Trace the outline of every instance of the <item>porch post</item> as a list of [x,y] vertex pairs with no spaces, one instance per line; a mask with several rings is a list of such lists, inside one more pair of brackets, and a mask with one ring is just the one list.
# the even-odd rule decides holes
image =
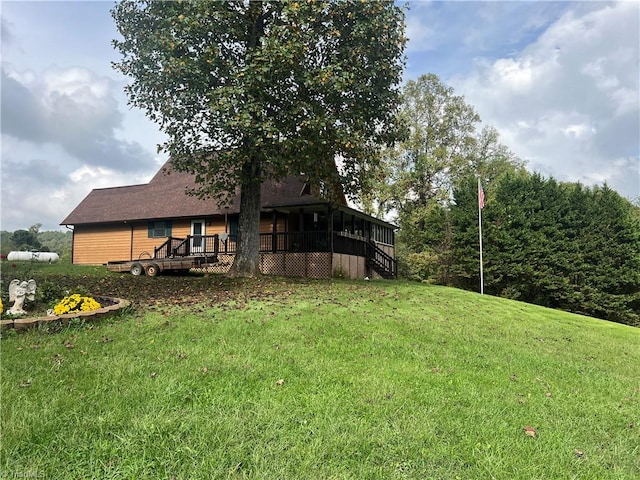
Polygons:
[[328,228],[328,232],[329,240],[328,247],[330,252],[333,253],[333,215],[334,211],[332,210],[331,205],[328,205],[327,208]]
[[304,218],[304,209],[300,207],[299,218],[299,222],[297,238],[298,247],[300,251],[304,251],[304,246],[306,246],[306,236],[304,232],[305,231]]
[[273,210],[272,229],[272,251],[275,253],[277,250],[277,211]]

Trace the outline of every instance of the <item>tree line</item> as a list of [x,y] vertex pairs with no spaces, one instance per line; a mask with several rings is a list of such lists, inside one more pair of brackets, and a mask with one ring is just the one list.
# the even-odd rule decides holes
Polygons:
[[5,256],[11,251],[34,251],[53,252],[58,253],[61,259],[71,259],[72,231],[40,231],[41,224],[35,224],[26,229],[20,229],[13,232],[5,231],[0,232],[1,255]]
[[480,128],[480,119],[475,110],[434,75],[426,75],[406,84],[399,116],[409,129],[408,137],[385,152],[385,169],[380,176],[376,195],[366,198],[364,203],[371,209],[392,216],[400,228],[396,239],[400,274],[408,278],[478,291],[480,287],[478,191],[478,178],[482,183],[487,202],[483,211],[484,287],[486,293],[640,326],[640,209],[606,185],[589,188],[577,183],[566,183],[524,170],[525,163],[500,143],[497,132],[490,127]]
[[[617,322],[640,326],[640,209],[606,185],[589,188],[577,183],[567,183],[525,172],[516,174],[508,173],[492,184],[483,213],[484,272],[485,292],[492,294],[597,317]],[[467,179],[454,191],[455,203],[450,209],[452,236],[450,248],[446,254],[450,256],[449,282],[453,285],[476,290],[479,283],[477,189],[474,179]]]

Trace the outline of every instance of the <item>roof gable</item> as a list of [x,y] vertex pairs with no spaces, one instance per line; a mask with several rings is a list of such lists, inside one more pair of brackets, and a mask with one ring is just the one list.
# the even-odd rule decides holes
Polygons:
[[[239,188],[233,196],[229,208],[221,208],[215,199],[202,199],[186,193],[188,189],[196,187],[195,176],[191,174],[174,170],[168,161],[147,184],[97,189],[92,190],[60,224],[71,225],[150,220],[167,218],[200,217],[219,215],[226,213],[239,213]],[[279,181],[265,181],[262,185],[262,208],[276,208],[280,206],[308,205],[328,202],[313,194],[311,189],[305,187],[305,181],[299,176],[288,176]]]

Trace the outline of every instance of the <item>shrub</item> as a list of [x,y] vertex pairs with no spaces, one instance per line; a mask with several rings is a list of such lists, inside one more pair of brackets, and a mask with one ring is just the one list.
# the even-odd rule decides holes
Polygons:
[[65,291],[58,283],[46,281],[37,287],[37,294],[38,294],[43,303],[50,304],[60,298],[64,296]]
[[420,252],[418,253],[410,253],[400,259],[399,270],[400,268],[401,275],[408,279],[416,281],[425,281],[431,283],[438,281],[439,267],[438,256],[430,252]]

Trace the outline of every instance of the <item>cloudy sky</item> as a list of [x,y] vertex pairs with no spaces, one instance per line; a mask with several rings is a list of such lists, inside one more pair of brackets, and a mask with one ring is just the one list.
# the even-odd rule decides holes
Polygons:
[[[579,181],[587,185],[607,184],[629,199],[640,197],[640,52],[640,3],[634,1],[618,2],[424,2],[411,2],[407,15],[409,41],[405,79],[413,79],[424,73],[435,73],[476,108],[484,123],[498,128],[503,142],[528,163],[529,168],[562,181]],[[109,12],[113,2],[58,2],[2,1],[0,5],[1,27],[1,230],[15,231],[41,222],[43,230],[61,229],[59,223],[93,188],[146,183],[164,161],[155,151],[163,137],[140,111],[129,109],[122,89],[128,80],[110,67],[118,58],[110,43],[117,34]]]

